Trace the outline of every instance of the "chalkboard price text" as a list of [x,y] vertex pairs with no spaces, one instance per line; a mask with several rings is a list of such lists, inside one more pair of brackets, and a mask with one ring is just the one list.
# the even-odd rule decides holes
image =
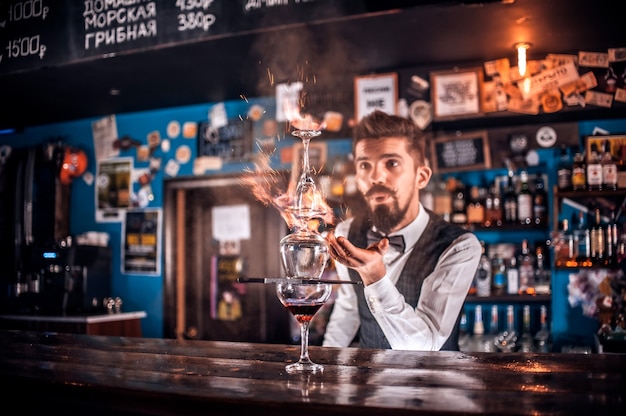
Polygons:
[[21,2],[9,6],[9,20],[12,22],[17,22],[34,18],[40,18],[44,21],[47,16],[49,11],[49,7],[43,5],[42,0],[29,0]]
[[40,44],[40,35],[35,35],[36,36],[18,38],[9,41],[6,47],[8,58],[12,58],[25,57],[34,55],[38,55],[41,60],[44,57],[46,50],[45,44]]

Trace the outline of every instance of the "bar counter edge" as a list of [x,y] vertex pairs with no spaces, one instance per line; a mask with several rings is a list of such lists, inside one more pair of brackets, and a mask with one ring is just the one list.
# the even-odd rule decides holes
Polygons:
[[421,352],[348,348],[310,347],[311,358],[325,366],[322,374],[292,375],[285,373],[284,365],[298,359],[300,345],[257,344],[234,342],[162,339],[10,330],[1,330],[0,335],[0,377],[7,398],[23,397],[26,391],[31,399],[18,401],[21,411],[31,414],[60,410],[67,415],[203,415],[296,413],[300,415],[323,415],[495,414],[626,414],[626,355],[620,354],[509,353]]

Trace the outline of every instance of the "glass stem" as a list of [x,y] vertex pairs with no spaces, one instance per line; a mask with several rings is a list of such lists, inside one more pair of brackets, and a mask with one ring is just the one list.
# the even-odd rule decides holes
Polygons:
[[310,138],[306,137],[308,138],[302,138],[303,148],[303,162],[302,171],[303,177],[308,178],[310,174],[309,148]]
[[310,362],[309,353],[308,354],[309,330],[310,322],[304,322],[300,325],[301,335],[301,343],[300,362]]

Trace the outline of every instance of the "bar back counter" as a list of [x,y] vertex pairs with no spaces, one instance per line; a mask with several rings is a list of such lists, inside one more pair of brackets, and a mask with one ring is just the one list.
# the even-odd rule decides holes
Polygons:
[[300,346],[209,341],[189,341],[10,330],[0,332],[0,375],[5,406],[10,402],[18,406],[20,414],[43,414],[58,411],[65,415],[228,415],[239,414],[272,415],[278,414],[321,415],[502,414],[626,414],[626,355],[616,354],[579,355],[571,354],[416,352],[346,348],[310,347],[311,358],[325,366],[323,374],[289,375],[284,370],[285,364],[298,358]]

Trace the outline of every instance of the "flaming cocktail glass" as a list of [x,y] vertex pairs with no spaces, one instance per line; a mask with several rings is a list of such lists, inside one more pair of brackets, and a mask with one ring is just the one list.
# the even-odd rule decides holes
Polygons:
[[311,321],[316,313],[329,299],[332,292],[332,285],[324,283],[309,284],[291,283],[288,279],[320,279],[329,259],[328,246],[325,240],[317,230],[319,218],[323,218],[326,213],[310,171],[308,152],[308,147],[310,139],[319,135],[321,131],[311,130],[296,130],[291,134],[302,139],[304,147],[302,169],[302,173],[296,188],[294,203],[288,210],[290,215],[294,220],[294,231],[283,238],[280,243],[280,249],[282,262],[286,275],[285,283],[278,283],[276,287],[277,295],[282,304],[291,312],[300,325],[301,333],[301,350],[299,360],[295,363],[287,365],[285,370],[289,373],[304,372],[316,373],[323,371],[323,366],[312,362],[309,357],[308,348],[309,327]]

